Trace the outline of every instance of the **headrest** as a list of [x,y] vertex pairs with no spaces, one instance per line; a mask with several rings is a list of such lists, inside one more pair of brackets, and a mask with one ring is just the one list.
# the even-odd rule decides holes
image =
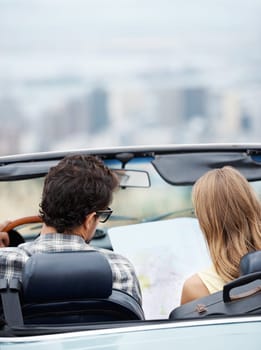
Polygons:
[[24,298],[24,302],[32,303],[58,300],[63,301],[91,298],[106,298],[110,296],[112,292],[112,272],[109,263],[103,254],[96,251],[68,251],[66,252],[44,253],[38,253],[29,258],[25,265],[22,275],[22,281]]
[[244,275],[256,272],[260,272],[261,270],[261,250],[259,250],[247,254],[241,258],[240,265],[240,274],[243,275]]

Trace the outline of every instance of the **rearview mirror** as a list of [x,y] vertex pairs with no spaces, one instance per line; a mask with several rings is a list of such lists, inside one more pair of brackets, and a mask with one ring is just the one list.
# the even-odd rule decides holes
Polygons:
[[116,169],[112,169],[112,170],[117,176],[119,180],[119,186],[122,188],[130,187],[143,188],[150,187],[150,178],[148,172],[140,170],[136,170]]

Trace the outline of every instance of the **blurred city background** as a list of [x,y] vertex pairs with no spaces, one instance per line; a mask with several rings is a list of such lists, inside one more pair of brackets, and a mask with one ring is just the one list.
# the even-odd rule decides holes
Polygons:
[[211,142],[259,142],[261,125],[261,0],[53,0],[0,0],[0,120],[1,126],[0,155],[53,150],[124,145]]

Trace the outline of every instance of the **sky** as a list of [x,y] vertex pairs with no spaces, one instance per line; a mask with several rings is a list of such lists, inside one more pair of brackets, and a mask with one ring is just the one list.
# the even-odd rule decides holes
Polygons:
[[[11,54],[15,51],[25,53],[59,52],[64,53],[69,51],[86,52],[99,49],[109,50],[118,49],[144,49],[162,46],[175,48],[175,43],[180,43],[203,46],[205,41],[212,38],[218,42],[222,37],[222,42],[232,39],[253,41],[261,38],[261,0],[255,0],[244,1],[240,0],[156,0],[73,0],[0,0],[0,47],[1,53]],[[223,40],[225,35],[228,40]]]
[[2,80],[4,85],[10,80],[23,79],[31,79],[62,76],[104,76],[111,73],[115,75],[145,71],[162,68],[181,69],[194,66],[214,70],[227,71],[232,66],[241,70],[253,69],[255,75],[255,67],[261,62],[261,0],[179,0],[35,0],[0,0],[0,89]]

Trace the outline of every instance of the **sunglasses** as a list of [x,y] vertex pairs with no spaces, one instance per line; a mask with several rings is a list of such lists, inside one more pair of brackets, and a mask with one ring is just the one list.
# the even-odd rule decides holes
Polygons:
[[107,209],[103,210],[98,210],[96,211],[96,215],[99,219],[100,224],[101,223],[105,223],[110,217],[113,212],[113,210],[112,209],[108,207]]

